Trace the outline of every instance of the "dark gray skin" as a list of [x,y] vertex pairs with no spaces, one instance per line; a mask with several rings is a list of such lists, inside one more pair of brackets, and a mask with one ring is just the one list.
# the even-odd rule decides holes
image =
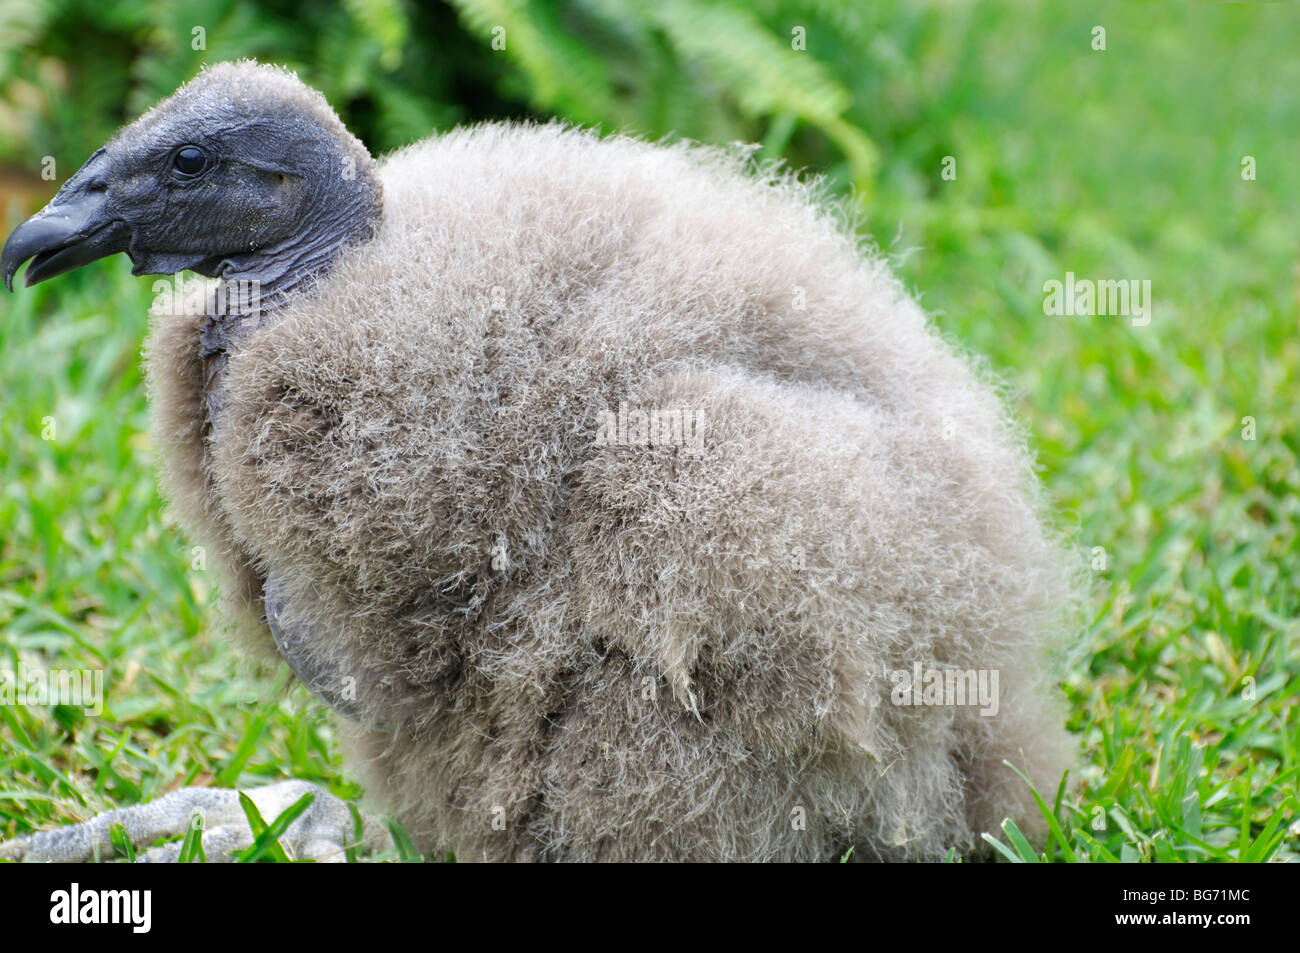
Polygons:
[[[64,184],[49,205],[14,230],[0,253],[0,274],[10,292],[17,269],[30,259],[25,280],[27,287],[117,252],[127,253],[135,275],[171,274],[188,269],[228,284],[252,282],[260,294],[256,307],[262,318],[285,293],[323,273],[345,245],[369,239],[381,211],[380,186],[344,154],[336,135],[308,116],[288,110],[273,121],[209,96],[194,96],[180,104],[142,117],[101,148]],[[283,622],[284,605],[272,578],[264,581],[266,619],[278,649],[296,675],[318,698],[346,717],[359,718],[358,704],[339,693],[343,680],[337,669],[320,660],[308,661],[302,646],[310,644],[310,632],[290,631]],[[219,413],[226,349],[236,334],[260,323],[229,320],[248,313],[210,312],[200,345],[208,368],[207,403],[210,427]],[[244,300],[234,293],[222,297],[228,304]]]

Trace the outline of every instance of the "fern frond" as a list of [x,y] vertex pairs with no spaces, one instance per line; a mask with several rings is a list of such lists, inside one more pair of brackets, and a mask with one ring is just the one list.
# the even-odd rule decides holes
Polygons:
[[866,192],[879,159],[877,151],[867,134],[843,117],[851,102],[851,96],[809,52],[792,49],[745,10],[727,5],[693,0],[665,0],[649,8],[682,58],[705,63],[748,115],[763,116],[790,113],[824,132],[846,156],[855,185]]
[[452,0],[467,28],[489,40],[504,44],[504,53],[524,71],[532,86],[531,96],[537,106],[558,112],[585,123],[608,121],[615,112],[614,98],[608,69],[604,61],[562,28],[555,9],[550,3],[525,0]]

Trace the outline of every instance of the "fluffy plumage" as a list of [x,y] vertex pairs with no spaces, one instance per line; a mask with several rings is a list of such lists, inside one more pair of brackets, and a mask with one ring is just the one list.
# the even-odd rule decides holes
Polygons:
[[[738,152],[596,135],[555,125],[485,125],[436,136],[360,169],[382,187],[382,213],[373,239],[353,245],[228,350],[220,414],[207,421],[201,315],[156,314],[147,349],[156,443],[164,455],[163,487],[183,523],[221,555],[229,617],[243,617],[250,644],[275,652],[264,618],[262,584],[273,573],[285,626],[310,635],[305,661],[321,672],[346,673],[362,721],[387,731],[353,730],[355,762],[424,846],[486,860],[830,860],[852,846],[860,859],[925,859],[974,850],[1004,816],[1037,833],[1042,824],[1027,787],[1002,761],[1022,766],[1043,792],[1054,791],[1071,750],[1043,663],[1069,589],[1061,550],[1047,531],[1028,453],[989,382],[939,337],[908,293],[815,190]],[[347,134],[321,98],[281,72],[243,63],[208,70],[196,83],[227,84],[268,112]],[[924,667],[999,671],[1002,698],[993,718],[968,705],[898,706],[890,672]],[[596,436],[624,403],[625,413],[678,410],[702,426],[702,445],[600,445]]]

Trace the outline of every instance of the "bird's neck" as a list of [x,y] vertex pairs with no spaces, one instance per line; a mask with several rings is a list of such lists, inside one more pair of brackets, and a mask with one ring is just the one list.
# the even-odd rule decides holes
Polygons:
[[308,190],[314,198],[302,218],[309,225],[293,238],[224,259],[218,272],[219,282],[208,298],[207,319],[202,335],[202,355],[206,360],[228,350],[239,338],[267,322],[281,307],[326,275],[345,248],[371,240],[377,229],[382,212],[382,191],[377,181],[368,170]]

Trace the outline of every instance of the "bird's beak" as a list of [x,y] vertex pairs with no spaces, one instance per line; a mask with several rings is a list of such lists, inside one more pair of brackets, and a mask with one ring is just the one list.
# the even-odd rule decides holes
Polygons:
[[30,286],[112,254],[127,250],[131,232],[125,222],[107,217],[108,192],[102,176],[105,151],[101,149],[69,180],[47,206],[15,229],[0,251],[0,270],[5,287],[12,292],[14,274],[25,261],[32,259],[26,273],[25,284]]

